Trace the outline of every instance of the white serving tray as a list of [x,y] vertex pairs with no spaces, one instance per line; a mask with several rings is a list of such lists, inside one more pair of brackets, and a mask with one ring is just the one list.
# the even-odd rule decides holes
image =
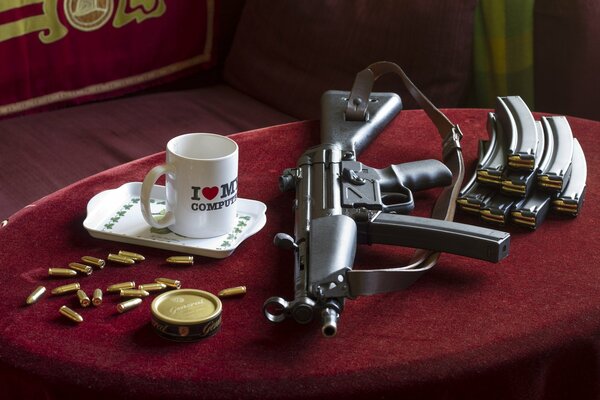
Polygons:
[[[145,221],[142,215],[139,202],[140,198],[141,182],[129,182],[118,188],[104,191],[95,195],[87,204],[87,216],[83,224],[92,237],[132,244],[163,249],[215,258],[224,258],[232,254],[240,243],[263,228],[266,222],[266,205],[260,201],[238,198],[238,211],[236,225],[229,234],[207,239],[193,239],[176,234],[167,229],[158,229],[150,227]],[[151,208],[152,214],[160,214],[165,208],[165,187],[156,185],[151,193]]]

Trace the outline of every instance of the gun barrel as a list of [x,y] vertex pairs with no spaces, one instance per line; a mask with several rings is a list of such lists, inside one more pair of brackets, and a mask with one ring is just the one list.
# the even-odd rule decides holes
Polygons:
[[323,319],[322,332],[323,336],[328,337],[332,337],[336,335],[337,331],[337,324],[339,317],[339,313],[335,309],[330,307],[325,307],[322,312],[322,321]]

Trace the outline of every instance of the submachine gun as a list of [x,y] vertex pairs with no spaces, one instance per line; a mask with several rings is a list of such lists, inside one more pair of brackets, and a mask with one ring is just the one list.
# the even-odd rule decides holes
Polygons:
[[[271,322],[280,322],[289,316],[300,323],[308,323],[318,314],[321,318],[323,336],[330,337],[336,334],[338,321],[346,298],[405,289],[437,262],[441,251],[493,262],[497,262],[508,255],[510,235],[500,231],[453,222],[456,199],[464,176],[464,167],[460,147],[461,132],[414,86],[397,64],[381,62],[372,65],[358,74],[351,92],[327,91],[322,98],[321,144],[306,150],[298,160],[297,167],[285,170],[279,181],[280,190],[296,190],[294,237],[280,232],[274,239],[275,245],[292,250],[295,256],[295,298],[289,302],[280,297],[271,297],[264,303],[263,313]],[[400,97],[394,93],[371,93],[373,82],[381,75],[389,72],[399,74],[406,87],[432,120],[443,139],[443,163],[437,160],[426,160],[394,165],[381,169],[371,168],[356,160],[358,156],[402,109]],[[373,270],[352,270],[357,245],[374,243],[418,248],[409,265],[403,267]],[[432,219],[405,215],[414,208],[412,192],[439,186],[445,186],[433,209]]]

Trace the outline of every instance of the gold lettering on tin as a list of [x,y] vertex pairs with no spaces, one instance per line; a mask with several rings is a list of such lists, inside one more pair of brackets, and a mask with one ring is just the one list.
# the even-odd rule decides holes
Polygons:
[[203,335],[206,336],[213,332],[214,331],[220,326],[221,322],[221,318],[219,315],[219,318],[206,324],[203,329]]
[[151,323],[152,326],[157,330],[163,333],[166,333],[168,326],[163,324],[161,324],[154,320],[152,320]]

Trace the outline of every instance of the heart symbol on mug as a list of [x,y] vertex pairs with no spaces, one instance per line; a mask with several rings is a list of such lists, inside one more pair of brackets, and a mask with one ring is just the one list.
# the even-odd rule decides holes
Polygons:
[[218,187],[206,187],[202,189],[202,194],[206,199],[210,200],[214,199],[217,195],[219,191]]

